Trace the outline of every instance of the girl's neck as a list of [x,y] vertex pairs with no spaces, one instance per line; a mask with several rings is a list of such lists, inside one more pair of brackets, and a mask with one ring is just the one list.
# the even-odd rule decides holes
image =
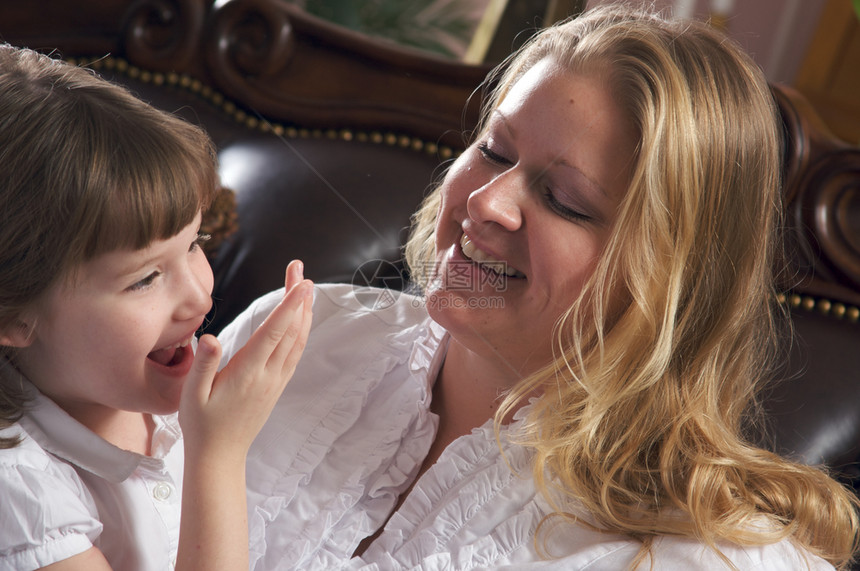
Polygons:
[[105,410],[106,414],[93,414],[90,410],[87,415],[68,407],[63,407],[70,415],[102,438],[119,448],[147,456],[151,455],[151,444],[155,425],[151,415],[146,413],[117,410]]
[[139,413],[135,413],[123,411],[124,414],[130,416],[116,428],[120,429],[111,435],[113,440],[107,438],[105,439],[119,447],[146,456],[150,456],[152,452],[152,437],[154,430],[155,424],[150,414]]
[[[150,414],[112,409],[107,407],[90,404],[79,404],[72,402],[62,402],[50,394],[46,393],[42,388],[37,386],[42,393],[73,418],[102,438],[120,448],[147,456],[151,455],[151,446],[155,423]],[[24,379],[31,379],[24,372],[17,361],[7,357],[0,357],[0,370],[5,369],[5,375],[19,375]]]

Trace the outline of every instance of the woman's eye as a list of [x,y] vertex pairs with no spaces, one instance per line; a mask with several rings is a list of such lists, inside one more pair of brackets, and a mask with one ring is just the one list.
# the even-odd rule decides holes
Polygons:
[[189,252],[194,252],[199,249],[202,245],[204,243],[211,239],[211,235],[206,233],[198,233],[195,239],[192,243],[189,249]]
[[492,150],[486,142],[478,144],[477,148],[484,158],[493,163],[506,166],[511,164],[511,161],[496,152]]
[[546,189],[544,193],[546,202],[550,209],[557,214],[568,220],[582,222],[592,221],[592,217],[582,213],[566,205],[559,201],[550,189]]
[[151,286],[161,273],[162,272],[154,271],[142,279],[128,287],[128,291],[137,291],[145,289]]

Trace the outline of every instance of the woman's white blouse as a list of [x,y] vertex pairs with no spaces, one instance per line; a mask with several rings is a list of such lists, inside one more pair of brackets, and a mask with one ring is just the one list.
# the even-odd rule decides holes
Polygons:
[[[628,568],[638,555],[639,543],[627,537],[597,532],[577,524],[544,525],[535,543],[537,527],[552,510],[535,488],[531,476],[531,454],[505,437],[520,424],[518,419],[501,433],[501,450],[490,422],[452,443],[417,483],[376,540],[359,559],[350,557],[360,542],[385,523],[402,492],[411,484],[435,436],[437,418],[429,410],[431,390],[447,346],[446,332],[428,318],[422,300],[394,292],[353,288],[348,285],[317,286],[312,333],[301,363],[247,458],[252,570],[304,569],[399,570],[532,569],[620,570]],[[785,542],[753,549],[721,544],[721,551],[740,569],[833,569],[829,564]],[[654,544],[655,569],[718,569],[726,566],[716,553],[694,541],[663,537]],[[261,298],[220,335],[226,359],[241,347],[282,296],[282,290]],[[647,557],[640,568],[651,568]]]

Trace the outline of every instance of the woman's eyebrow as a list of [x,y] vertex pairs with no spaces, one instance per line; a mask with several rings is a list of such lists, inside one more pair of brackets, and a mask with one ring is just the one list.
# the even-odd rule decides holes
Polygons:
[[509,122],[505,114],[497,108],[493,110],[491,114],[489,123],[491,123],[497,119],[504,126],[506,131],[510,134],[513,139],[517,139],[517,133],[513,126]]
[[609,195],[605,188],[596,180],[592,178],[575,165],[570,163],[565,158],[561,158],[554,162],[560,166],[573,170],[583,186],[590,188],[593,191],[602,195],[609,199]]

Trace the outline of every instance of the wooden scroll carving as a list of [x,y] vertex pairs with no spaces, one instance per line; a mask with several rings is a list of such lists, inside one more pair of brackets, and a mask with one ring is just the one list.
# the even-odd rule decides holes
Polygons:
[[145,69],[164,71],[176,69],[187,69],[195,56],[203,28],[204,7],[199,0],[138,0],[129,7],[124,19],[124,48],[127,53],[133,54],[135,64]]
[[832,135],[806,100],[793,89],[781,86],[774,89],[784,119],[786,135],[785,194],[787,205],[786,231],[792,256],[788,279],[797,281],[796,287],[815,295],[842,300],[856,305],[860,304],[860,199],[860,148],[851,146]]
[[464,105],[489,68],[455,62],[354,33],[308,15],[283,0],[228,0],[212,4],[203,0],[140,0],[132,5],[125,14],[122,55],[135,65],[156,71],[189,73],[247,108],[248,113],[273,121],[316,126],[322,128],[385,128],[462,148],[461,131],[474,127],[479,100],[474,97],[465,116]]
[[[287,14],[274,3],[266,0],[234,0],[214,9],[209,18],[205,48],[211,72],[221,84],[241,86],[251,79],[271,79],[284,69],[292,57],[295,47],[295,41],[291,24]],[[248,94],[253,96],[253,90]]]

